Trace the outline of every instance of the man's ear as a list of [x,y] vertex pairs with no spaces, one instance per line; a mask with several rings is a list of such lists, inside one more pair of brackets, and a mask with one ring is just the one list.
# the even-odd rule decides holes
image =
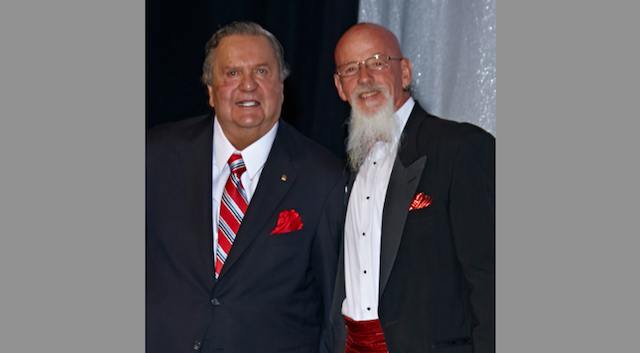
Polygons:
[[401,62],[402,78],[402,86],[403,88],[407,87],[411,84],[412,70],[412,65],[409,59],[407,58],[403,58]]
[[348,101],[348,98],[343,89],[342,84],[340,80],[340,76],[336,74],[334,74],[334,83],[340,97],[343,101]]
[[213,91],[213,89],[211,85],[207,85],[207,89],[209,97],[209,105],[213,108],[214,108]]

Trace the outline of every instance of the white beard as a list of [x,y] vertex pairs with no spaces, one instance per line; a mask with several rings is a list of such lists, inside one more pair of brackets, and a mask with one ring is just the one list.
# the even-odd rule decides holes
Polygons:
[[[364,161],[371,147],[378,141],[396,143],[399,135],[399,127],[394,118],[395,108],[388,89],[384,86],[374,84],[365,86],[361,86],[356,89],[350,98],[352,110],[350,118],[348,122],[349,126],[349,133],[347,145],[347,151],[348,164],[353,171],[357,172]],[[356,102],[360,94],[372,89],[378,90],[385,96],[385,100],[377,110],[371,113],[365,113],[357,106]]]

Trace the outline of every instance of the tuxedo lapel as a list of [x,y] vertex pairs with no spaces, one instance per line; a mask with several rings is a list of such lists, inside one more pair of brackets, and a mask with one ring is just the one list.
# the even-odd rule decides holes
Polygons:
[[200,257],[206,272],[209,286],[213,283],[213,259],[212,191],[213,118],[209,117],[191,127],[184,135],[184,140],[176,145],[176,149],[178,156],[178,168],[181,172],[187,193],[188,202],[190,206],[191,222],[193,224],[196,244],[200,252]]
[[[259,183],[246,211],[244,219],[239,229],[235,240],[220,274],[219,279],[224,276],[255,239],[263,230],[268,220],[272,217],[274,212],[293,184],[298,174],[287,145],[288,137],[282,119],[279,125],[278,132],[260,177]],[[286,180],[282,181],[284,175],[286,175]]]
[[417,148],[417,133],[427,113],[416,103],[413,110],[405,126],[403,133],[404,137],[399,154],[395,159],[384,204],[382,222],[379,296],[382,297],[397,255],[410,205],[415,194],[427,161],[427,156],[418,157]]
[[405,168],[399,158],[395,159],[386,196],[383,212],[380,269],[380,297],[382,296],[397,254],[410,204],[414,196],[423,170],[426,163],[427,156],[423,156]]

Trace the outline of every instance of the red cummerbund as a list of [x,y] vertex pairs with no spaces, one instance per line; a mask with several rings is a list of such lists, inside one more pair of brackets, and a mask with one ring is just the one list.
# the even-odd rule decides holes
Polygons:
[[345,316],[344,318],[347,330],[347,338],[346,342],[345,353],[352,353],[387,352],[387,349],[383,334],[379,320],[355,321]]

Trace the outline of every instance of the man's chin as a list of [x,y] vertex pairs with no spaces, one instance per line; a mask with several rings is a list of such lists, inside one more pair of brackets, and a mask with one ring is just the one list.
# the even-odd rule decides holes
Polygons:
[[372,116],[378,113],[384,102],[384,101],[375,100],[370,100],[370,98],[366,100],[358,100],[357,103],[357,109],[364,115],[368,117]]

